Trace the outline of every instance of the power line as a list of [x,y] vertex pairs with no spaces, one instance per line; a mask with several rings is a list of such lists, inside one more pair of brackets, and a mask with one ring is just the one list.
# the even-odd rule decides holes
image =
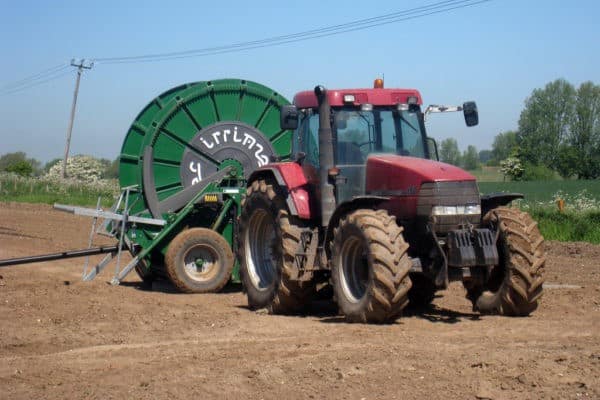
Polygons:
[[[29,84],[24,84],[8,89],[4,90],[0,90],[0,97],[14,94],[43,84],[60,78],[66,75],[71,73],[71,70],[61,71],[64,69],[62,68],[59,70],[54,72],[54,75],[48,76],[43,76],[46,78],[39,81],[39,77],[35,80],[26,83]],[[64,70],[65,69],[70,66],[65,66]]]
[[124,64],[154,62],[161,61],[229,53],[274,46],[341,34],[419,18],[463,8],[469,7],[488,2],[493,0],[447,0],[423,6],[341,24],[291,34],[272,37],[253,41],[241,42],[227,45],[174,52],[150,54],[133,56],[97,58],[93,61],[104,64]]
[[0,90],[6,90],[13,89],[17,87],[25,85],[33,81],[41,79],[47,76],[63,70],[69,67],[68,64],[61,64],[57,65],[27,77],[20,80],[16,81],[0,86]]
[[[97,58],[92,61],[104,64],[126,64],[156,62],[231,53],[292,43],[347,33],[415,19],[469,7],[492,1],[493,0],[446,0],[422,6],[340,24],[289,34],[276,36],[258,40],[234,43],[233,44],[174,52],[161,53],[131,56]],[[70,73],[69,64],[60,64],[17,81],[0,86],[0,97],[17,93],[60,78]]]
[[363,24],[404,15],[431,8],[443,6],[449,3],[462,3],[474,0],[448,0],[429,5],[387,14],[379,16],[321,28],[311,30],[297,33],[277,36],[269,38],[252,41],[242,42],[221,46],[165,53],[134,56],[120,57],[97,58],[95,61],[104,62],[111,62],[130,61],[147,58],[175,57],[185,55],[190,55],[195,53],[199,53],[217,51],[227,49],[267,43],[277,41],[306,36],[313,35],[344,28],[359,24]]

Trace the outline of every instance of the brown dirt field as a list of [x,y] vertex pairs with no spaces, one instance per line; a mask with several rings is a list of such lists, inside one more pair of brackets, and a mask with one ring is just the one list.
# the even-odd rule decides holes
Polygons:
[[[529,318],[482,316],[472,312],[460,283],[437,295],[432,308],[409,312],[394,324],[377,326],[344,323],[330,303],[315,304],[311,314],[301,317],[269,316],[247,310],[245,296],[234,287],[222,294],[194,295],[174,293],[167,284],[158,285],[152,290],[144,290],[133,273],[122,286],[108,286],[114,264],[93,282],[80,282],[83,258],[0,268],[0,399],[100,399],[143,398],[152,399],[195,398],[316,399],[438,399],[535,399],[600,398],[600,246],[578,243],[547,243],[546,289],[540,308]],[[49,206],[0,203],[0,259],[85,247],[91,220],[52,210]],[[577,285],[567,289],[553,284]]]

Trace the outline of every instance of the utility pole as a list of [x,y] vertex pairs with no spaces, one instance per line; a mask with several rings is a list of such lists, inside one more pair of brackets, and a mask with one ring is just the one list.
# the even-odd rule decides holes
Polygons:
[[93,62],[87,62],[87,64],[85,59],[82,59],[77,63],[74,58],[71,62],[71,66],[78,67],[76,81],[72,105],[69,124],[67,134],[64,157],[62,165],[62,178],[65,179],[67,175],[66,172],[67,163],[69,152],[71,137],[75,114],[77,100],[80,81],[81,76],[84,69],[91,69],[93,66]]

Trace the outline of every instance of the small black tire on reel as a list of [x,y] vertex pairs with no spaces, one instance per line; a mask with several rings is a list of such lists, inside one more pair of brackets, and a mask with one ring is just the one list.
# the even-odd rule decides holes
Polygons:
[[187,293],[206,293],[217,292],[223,288],[230,279],[234,263],[234,257],[228,242],[218,233],[208,228],[192,228],[179,233],[170,243],[165,257],[166,271],[168,277],[179,291]]

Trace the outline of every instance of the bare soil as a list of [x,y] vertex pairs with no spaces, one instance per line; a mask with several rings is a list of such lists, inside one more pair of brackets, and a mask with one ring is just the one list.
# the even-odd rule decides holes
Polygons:
[[[439,293],[430,308],[406,311],[404,317],[390,325],[346,324],[330,302],[315,303],[307,316],[272,316],[250,311],[239,287],[227,286],[225,293],[205,295],[178,294],[165,282],[145,289],[133,272],[120,287],[107,284],[114,270],[112,265],[93,282],[80,282],[83,258],[0,268],[0,399],[123,399],[223,398],[286,399],[306,398],[359,399],[516,399],[561,399],[600,398],[600,247],[588,244],[547,242],[546,289],[539,309],[527,318],[481,316],[473,312],[459,283]],[[0,259],[86,247],[91,220],[55,211],[47,206],[0,202]]]

